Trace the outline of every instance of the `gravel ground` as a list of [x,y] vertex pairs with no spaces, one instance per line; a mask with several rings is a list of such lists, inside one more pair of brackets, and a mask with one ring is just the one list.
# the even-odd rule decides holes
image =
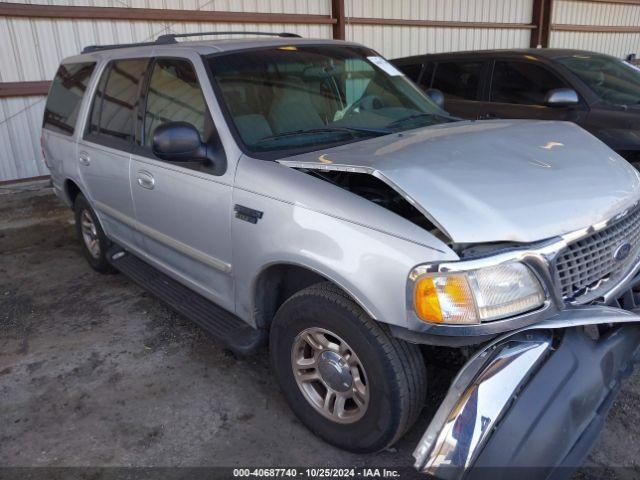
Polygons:
[[[0,187],[0,466],[103,466],[285,466],[397,466],[410,464],[412,450],[434,409],[428,407],[420,421],[393,449],[374,455],[353,455],[330,447],[311,434],[293,415],[279,393],[270,372],[266,351],[249,358],[234,358],[197,328],[121,275],[101,275],[92,271],[80,255],[70,213],[41,183],[17,187]],[[637,370],[625,385],[610,414],[606,428],[587,462],[598,470],[582,469],[576,478],[640,478],[640,376]],[[449,372],[442,363],[432,369],[431,405],[444,391]]]

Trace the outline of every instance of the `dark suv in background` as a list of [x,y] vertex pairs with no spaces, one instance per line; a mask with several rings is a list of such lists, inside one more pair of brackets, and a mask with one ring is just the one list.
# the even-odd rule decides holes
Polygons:
[[395,65],[435,99],[441,98],[436,89],[444,94],[444,108],[452,114],[468,119],[519,118],[573,121],[599,138],[636,166],[640,168],[640,69],[620,59],[606,55],[576,50],[556,49],[525,49],[521,50],[495,50],[414,56],[394,60]]

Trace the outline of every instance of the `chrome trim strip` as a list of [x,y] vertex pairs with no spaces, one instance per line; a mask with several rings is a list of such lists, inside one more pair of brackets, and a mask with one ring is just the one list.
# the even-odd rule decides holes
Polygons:
[[217,269],[225,273],[230,273],[232,270],[232,265],[228,263],[213,257],[150,227],[149,227],[134,219],[118,211],[99,201],[93,202],[97,210],[109,216],[143,234],[173,249],[202,263]]
[[[633,312],[606,306],[586,306],[564,311],[547,320],[504,335],[490,342],[470,358],[454,379],[444,399],[414,451],[414,467],[420,471],[448,480],[458,480],[470,468],[487,441],[492,427],[508,409],[520,389],[551,347],[549,330],[604,324],[640,323],[640,312]],[[451,432],[454,427],[457,431],[456,436]]]
[[510,403],[514,395],[551,348],[552,338],[550,332],[536,332],[520,339],[510,338],[490,348],[483,349],[473,357],[459,374],[418,445],[414,453],[416,460],[415,466],[422,472],[447,480],[459,479],[465,471],[471,467],[489,436],[491,431]]
[[633,210],[640,206],[640,202],[636,202],[617,214],[613,217],[585,228],[574,231],[561,236],[567,243],[571,243],[582,238],[604,229],[619,221]]

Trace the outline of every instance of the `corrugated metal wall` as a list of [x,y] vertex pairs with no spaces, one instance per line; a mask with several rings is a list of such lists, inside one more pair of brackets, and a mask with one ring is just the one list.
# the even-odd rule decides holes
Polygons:
[[[530,30],[524,29],[472,28],[445,28],[375,25],[351,25],[347,18],[347,38],[363,43],[377,50],[385,56],[391,58],[427,52],[436,52],[477,49],[529,47]],[[532,0],[432,0],[428,1],[410,0],[346,0],[345,4],[347,17],[415,19],[426,20],[473,22],[530,23],[532,14]]]
[[48,171],[42,160],[39,142],[40,129],[44,107],[43,97],[16,97],[0,99],[0,181],[46,175]]
[[[185,33],[189,32],[231,30],[254,31],[258,30],[275,32],[290,31],[308,38],[332,38],[332,29],[331,25],[252,24],[120,21],[108,21],[12,18],[0,18],[0,78],[0,82],[16,82],[52,79],[61,59],[76,54],[86,45],[139,42],[151,40],[163,33]],[[38,176],[47,174],[47,169],[42,160],[39,142],[40,129],[45,97],[0,98],[0,181]],[[331,0],[102,0],[23,0],[18,3],[76,6],[121,7],[274,13],[290,13],[330,15]]]
[[[347,38],[370,46],[390,58],[420,53],[475,49],[528,47],[532,30],[525,28],[498,28],[438,27],[353,24],[348,18],[361,18],[530,24],[532,20],[533,0],[345,0]],[[145,41],[167,32],[177,33],[210,30],[239,30],[292,31],[305,37],[332,38],[332,25],[226,24],[144,21],[76,20],[16,18],[0,17],[0,82],[14,82],[50,80],[63,57],[75,54],[87,45]],[[22,97],[18,98],[0,98],[0,181],[46,174],[38,141],[45,97]],[[49,5],[169,9],[331,15],[331,0],[13,0],[13,2]],[[596,3],[573,0],[555,0],[552,22],[564,24],[640,26],[640,5]],[[593,49],[620,56],[640,50],[640,34],[567,32],[552,31],[551,46]]]
[[[584,2],[572,0],[556,0],[553,5],[552,16],[552,24],[559,24],[580,25],[640,27],[640,5],[606,3]],[[584,32],[552,30],[550,38],[550,47],[559,48],[574,48],[595,51],[620,57],[624,57],[630,53],[640,53],[640,33],[594,32]]]

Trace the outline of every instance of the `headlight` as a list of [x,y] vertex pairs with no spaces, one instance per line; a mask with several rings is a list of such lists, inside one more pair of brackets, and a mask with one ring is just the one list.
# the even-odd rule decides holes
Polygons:
[[510,262],[499,265],[461,272],[443,273],[430,273],[420,277],[416,281],[414,291],[414,306],[417,316],[425,322],[448,324],[474,324],[513,316],[533,309],[542,305],[546,299],[542,286],[531,270],[524,264],[517,262]]

